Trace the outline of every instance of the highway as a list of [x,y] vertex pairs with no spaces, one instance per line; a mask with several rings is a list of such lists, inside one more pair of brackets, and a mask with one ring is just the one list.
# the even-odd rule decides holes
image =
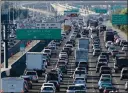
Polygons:
[[[87,93],[99,93],[98,85],[99,75],[100,74],[96,73],[96,63],[97,57],[93,57],[92,54],[92,46],[91,48],[92,42],[91,44],[90,42],[89,49],[89,69],[87,83]],[[75,69],[75,66],[74,53],[71,54],[73,55],[69,57],[69,61],[67,70],[68,70],[67,74],[64,74],[63,78],[63,82],[62,80],[60,87],[60,92],[56,92],[56,93],[60,93],[61,92],[65,93],[68,85],[72,85],[73,83],[73,73]],[[116,75],[113,71],[112,69],[112,80],[115,87],[119,89],[120,93],[128,93],[126,92],[125,92],[124,87],[125,81],[120,80],[120,73],[116,73]],[[67,39],[63,41],[62,45],[58,48],[56,52],[57,52],[57,55],[55,56],[56,55],[52,56],[52,57],[50,61],[53,64],[50,66],[48,66],[47,71],[49,71],[49,70],[54,68],[56,63],[58,59],[58,55],[60,51],[66,42],[69,38],[71,34],[71,32],[67,37]],[[39,77],[39,83],[33,83],[33,89],[29,91],[32,92],[30,93],[39,92],[42,85],[44,81],[44,77]],[[100,38],[101,41],[102,51],[107,51],[107,50],[104,45],[105,45],[104,41],[103,40],[103,35],[101,35]],[[109,66],[110,67],[113,69],[113,66],[114,62],[112,57],[110,55]],[[75,50],[78,44],[77,42],[78,38],[76,40],[77,45],[76,43],[76,47],[75,45],[74,49]],[[119,47],[116,48],[121,50],[121,48]],[[91,42],[91,38],[90,41]]]
[[[89,32],[89,42],[90,40],[89,48],[89,52],[88,56],[89,58],[88,62],[89,64],[89,70],[87,76],[87,80],[86,84],[87,88],[87,93],[99,93],[98,83],[100,76],[99,78],[99,73],[96,73],[96,61],[98,57],[94,57],[92,54],[93,51],[92,46],[91,32]],[[66,88],[67,90],[68,85],[72,85],[73,83],[73,74],[75,70],[75,57],[74,53],[76,48],[77,50],[78,44],[78,39],[80,38],[76,38],[75,40],[76,44],[74,48],[72,49],[74,50],[72,54],[71,55],[70,57],[69,55],[69,62],[67,66],[67,74],[63,74],[63,79],[61,83],[60,84],[60,92],[55,92],[58,93],[66,93]],[[126,81],[127,80],[120,80],[120,73],[115,73],[113,68],[114,66],[114,59],[110,54],[109,56],[109,60],[108,65],[112,70],[112,83],[118,90],[119,88],[119,93],[128,93],[124,89],[124,85]],[[52,58],[51,56],[50,61],[51,65],[47,67],[46,72],[48,72],[52,69],[55,68],[57,62],[59,58],[59,54],[62,49],[68,40],[70,40],[70,37],[74,31],[73,26],[72,29],[69,35],[66,36],[66,39],[63,40],[61,46],[58,47],[56,51],[57,54],[56,55],[52,55]],[[42,73],[44,74],[40,77],[39,78],[38,83],[34,83],[33,81],[32,86],[33,84],[32,89],[29,90],[29,93],[40,93],[40,90],[43,83],[44,83],[45,73]],[[43,13],[41,14],[54,15],[54,13],[46,11],[45,11],[39,9],[27,8],[28,9],[31,11],[38,12]],[[105,47],[104,37],[101,33],[99,36],[100,40],[100,44],[102,49],[102,51],[107,51],[107,49]],[[64,7],[60,9],[65,10],[66,10],[70,9],[63,5],[55,6],[54,4],[55,8],[62,7]],[[120,51],[121,51],[121,47],[117,46],[116,45],[116,49]],[[103,24],[108,26],[107,22],[106,20]],[[12,62],[14,61],[10,61],[10,64],[14,63]],[[83,17],[86,19],[88,19],[85,16]],[[21,6],[23,7],[21,8],[26,8],[26,7]],[[28,48],[27,52],[29,50]],[[26,62],[25,60],[24,64]],[[21,55],[20,53],[19,55]],[[82,13],[81,14],[82,16]]]

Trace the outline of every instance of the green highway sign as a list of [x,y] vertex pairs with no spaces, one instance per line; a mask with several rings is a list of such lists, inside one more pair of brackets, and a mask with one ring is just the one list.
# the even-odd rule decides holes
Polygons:
[[112,17],[112,24],[115,25],[127,25],[128,23],[128,15],[126,14],[113,14]]
[[107,13],[107,9],[103,9],[97,8],[95,10],[96,13]]
[[50,39],[54,40],[59,39],[61,39],[61,29],[57,28],[58,29],[53,28],[55,29],[17,29],[16,34],[18,40],[39,40]]

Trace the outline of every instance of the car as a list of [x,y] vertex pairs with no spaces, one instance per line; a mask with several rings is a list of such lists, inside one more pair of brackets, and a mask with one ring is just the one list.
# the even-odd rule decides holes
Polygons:
[[61,36],[65,38],[66,38],[66,33],[62,33]]
[[76,93],[74,92],[84,90],[85,92],[85,87],[82,85],[69,85],[66,91],[66,93]]
[[105,55],[106,56],[108,61],[109,61],[109,53],[104,51],[103,52],[102,51],[100,55]]
[[48,53],[51,58],[52,51],[50,50],[52,49],[48,49],[44,48],[42,52],[44,53]]
[[87,83],[87,73],[85,71],[77,70],[75,72],[74,70],[73,79],[74,79],[78,77],[82,77],[85,78],[85,79]]
[[100,78],[100,79],[105,78],[110,78],[112,82],[112,78],[111,74],[102,74]]
[[53,83],[56,88],[57,91],[60,91],[60,84],[57,82],[59,81],[51,80],[47,82],[49,83]]
[[99,55],[98,60],[101,59],[107,59],[106,55]]
[[113,91],[115,93],[119,93],[119,92],[115,87],[111,86],[107,86],[107,88],[106,86],[103,92],[104,93],[110,93],[110,91]]
[[36,71],[25,71],[25,75],[30,76],[32,78],[32,82],[34,82],[38,83],[38,76]]
[[105,45],[106,48],[108,48],[114,43],[111,41],[107,41]]
[[99,49],[94,49],[93,54],[93,56],[99,56],[101,52],[101,50]]
[[32,89],[32,78],[31,77],[26,75],[22,75],[21,78],[23,78],[28,84],[29,89]]
[[99,79],[98,83],[98,87],[102,86],[102,84],[107,84],[105,83],[109,84],[113,84],[112,83],[110,78],[103,78]]
[[121,80],[126,79],[128,79],[128,67],[124,67],[124,69],[123,67],[121,71],[120,78]]
[[81,77],[77,77],[74,79],[74,83],[75,85],[79,84],[84,85],[86,86],[86,82],[85,78]]
[[43,89],[42,87],[40,92],[43,93],[55,93],[55,91],[53,87],[51,86],[44,86]]
[[103,74],[113,74],[111,72],[111,68],[107,66],[101,66],[100,69],[99,77],[100,76]]
[[99,93],[103,93],[103,90],[104,92],[105,87],[109,87],[113,85],[110,83],[102,83],[99,87]]
[[62,54],[61,55],[60,53],[59,58],[63,58],[68,59],[68,55],[65,53]]
[[44,86],[49,86],[53,87],[54,90],[56,90],[56,88],[53,83],[48,83],[50,82],[46,83],[43,83],[41,87],[42,90]]
[[111,54],[114,58],[119,52],[118,50],[112,50],[111,53]]
[[76,71],[77,70],[81,70],[86,72],[87,73],[88,73],[86,68],[84,67],[78,67],[74,70]]
[[88,71],[88,67],[89,69],[88,64],[87,62],[79,62],[78,67],[82,67],[86,68],[87,73],[86,71],[87,74]]
[[128,91],[128,81],[126,81],[125,84],[125,91]]
[[128,45],[124,45],[122,48],[122,51],[128,51]]
[[100,69],[101,66],[107,66],[107,64],[105,63],[99,62],[98,64],[97,62],[96,69],[96,73],[98,73]]
[[67,41],[66,44],[73,44],[71,45],[75,46],[75,42],[71,40],[69,41]]
[[123,45],[128,45],[128,42],[125,40],[121,40],[120,43],[120,47],[125,46]]
[[67,73],[67,66],[65,62],[58,62],[56,67],[57,67],[58,69],[59,67],[62,72],[63,73]]
[[97,63],[104,63],[108,64],[108,60],[105,58],[101,58],[99,59],[98,59]]
[[110,55],[112,51],[116,50],[115,46],[112,46],[108,48],[108,51]]
[[60,46],[62,42],[61,40],[54,40],[54,41],[56,44],[56,46]]

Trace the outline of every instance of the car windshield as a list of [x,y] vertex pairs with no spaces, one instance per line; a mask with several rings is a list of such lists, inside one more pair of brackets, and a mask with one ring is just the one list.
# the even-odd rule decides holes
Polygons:
[[76,85],[75,90],[84,90],[85,87],[83,86],[77,86]]
[[112,76],[108,75],[103,75],[102,77],[110,78]]
[[99,62],[107,62],[107,59],[99,59]]
[[100,50],[95,50],[95,52],[100,52]]
[[74,80],[84,80],[84,78],[77,78]]
[[109,77],[108,79],[103,79],[105,78],[101,79],[101,81],[105,82],[109,82],[110,81]]
[[43,90],[53,90],[53,88],[51,87],[44,87]]
[[50,50],[45,50],[45,52],[50,52]]
[[115,47],[110,47],[111,50],[115,50]]
[[36,73],[34,72],[27,72],[27,75],[36,75]]
[[85,71],[75,71],[75,74],[85,74]]
[[53,84],[44,84],[44,86],[53,86]]
[[70,90],[75,90],[75,86],[71,86],[67,89]]
[[128,75],[128,70],[124,70],[123,73],[126,74],[127,73]]

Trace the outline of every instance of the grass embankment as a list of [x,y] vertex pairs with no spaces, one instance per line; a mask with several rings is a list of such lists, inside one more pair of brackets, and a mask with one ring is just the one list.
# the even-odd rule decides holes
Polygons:
[[[119,29],[127,34],[127,38],[128,36],[128,24],[126,25],[113,25],[114,27]],[[126,8],[122,10],[118,10],[113,13],[114,14],[127,14],[128,16],[128,8]],[[128,22],[128,19],[127,20]]]

